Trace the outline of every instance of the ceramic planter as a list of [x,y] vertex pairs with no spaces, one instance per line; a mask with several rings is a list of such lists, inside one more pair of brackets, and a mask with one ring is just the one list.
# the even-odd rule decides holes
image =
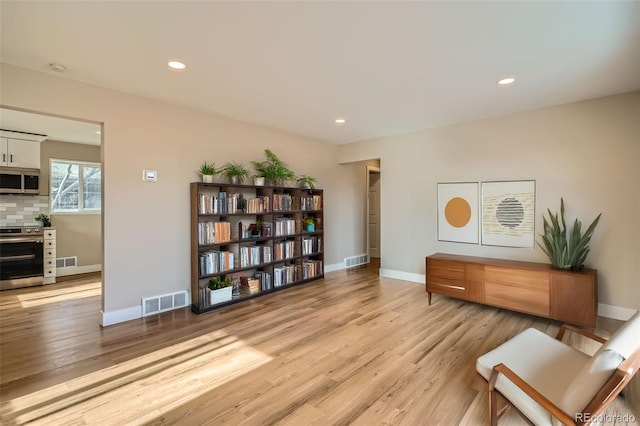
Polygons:
[[213,183],[214,179],[214,175],[202,175],[202,182],[205,183]]
[[212,305],[232,300],[232,293],[233,287],[229,286],[220,289],[214,290],[209,290],[210,300],[210,305]]

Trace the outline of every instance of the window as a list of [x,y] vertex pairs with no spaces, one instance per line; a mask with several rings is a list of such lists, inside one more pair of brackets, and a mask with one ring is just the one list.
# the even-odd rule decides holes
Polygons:
[[92,163],[55,160],[51,160],[50,165],[50,179],[51,187],[50,191],[51,213],[91,213],[100,212],[101,206],[101,164]]

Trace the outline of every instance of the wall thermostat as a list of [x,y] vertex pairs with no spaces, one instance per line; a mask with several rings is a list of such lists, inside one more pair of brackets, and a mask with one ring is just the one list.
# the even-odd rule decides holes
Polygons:
[[157,171],[155,170],[146,170],[146,169],[142,171],[142,177],[143,181],[157,181]]

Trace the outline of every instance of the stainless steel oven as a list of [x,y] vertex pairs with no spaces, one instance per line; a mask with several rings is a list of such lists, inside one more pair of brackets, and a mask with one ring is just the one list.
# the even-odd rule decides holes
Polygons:
[[10,227],[6,228],[0,228],[0,290],[2,290],[25,287],[36,285],[42,285],[43,281],[44,267],[43,257],[44,247],[44,235],[42,228],[32,227]]

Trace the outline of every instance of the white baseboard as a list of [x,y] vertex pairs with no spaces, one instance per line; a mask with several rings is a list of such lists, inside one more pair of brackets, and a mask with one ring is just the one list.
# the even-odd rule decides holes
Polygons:
[[324,272],[327,273],[336,271],[340,270],[345,269],[345,265],[344,262],[340,262],[340,263],[331,264],[329,265],[325,265]]
[[619,320],[626,321],[637,312],[634,309],[598,303],[598,316]]
[[94,272],[98,272],[102,270],[102,264],[96,264],[94,265],[89,265],[70,267],[56,268],[56,276],[65,276],[81,274]]
[[379,271],[379,275],[382,277],[390,278],[408,281],[423,284],[425,283],[425,274],[420,274],[412,273],[401,271],[381,268]]
[[107,312],[101,311],[102,316],[100,325],[103,327],[131,320],[136,319],[142,318],[142,306],[136,306],[115,311],[111,311]]

